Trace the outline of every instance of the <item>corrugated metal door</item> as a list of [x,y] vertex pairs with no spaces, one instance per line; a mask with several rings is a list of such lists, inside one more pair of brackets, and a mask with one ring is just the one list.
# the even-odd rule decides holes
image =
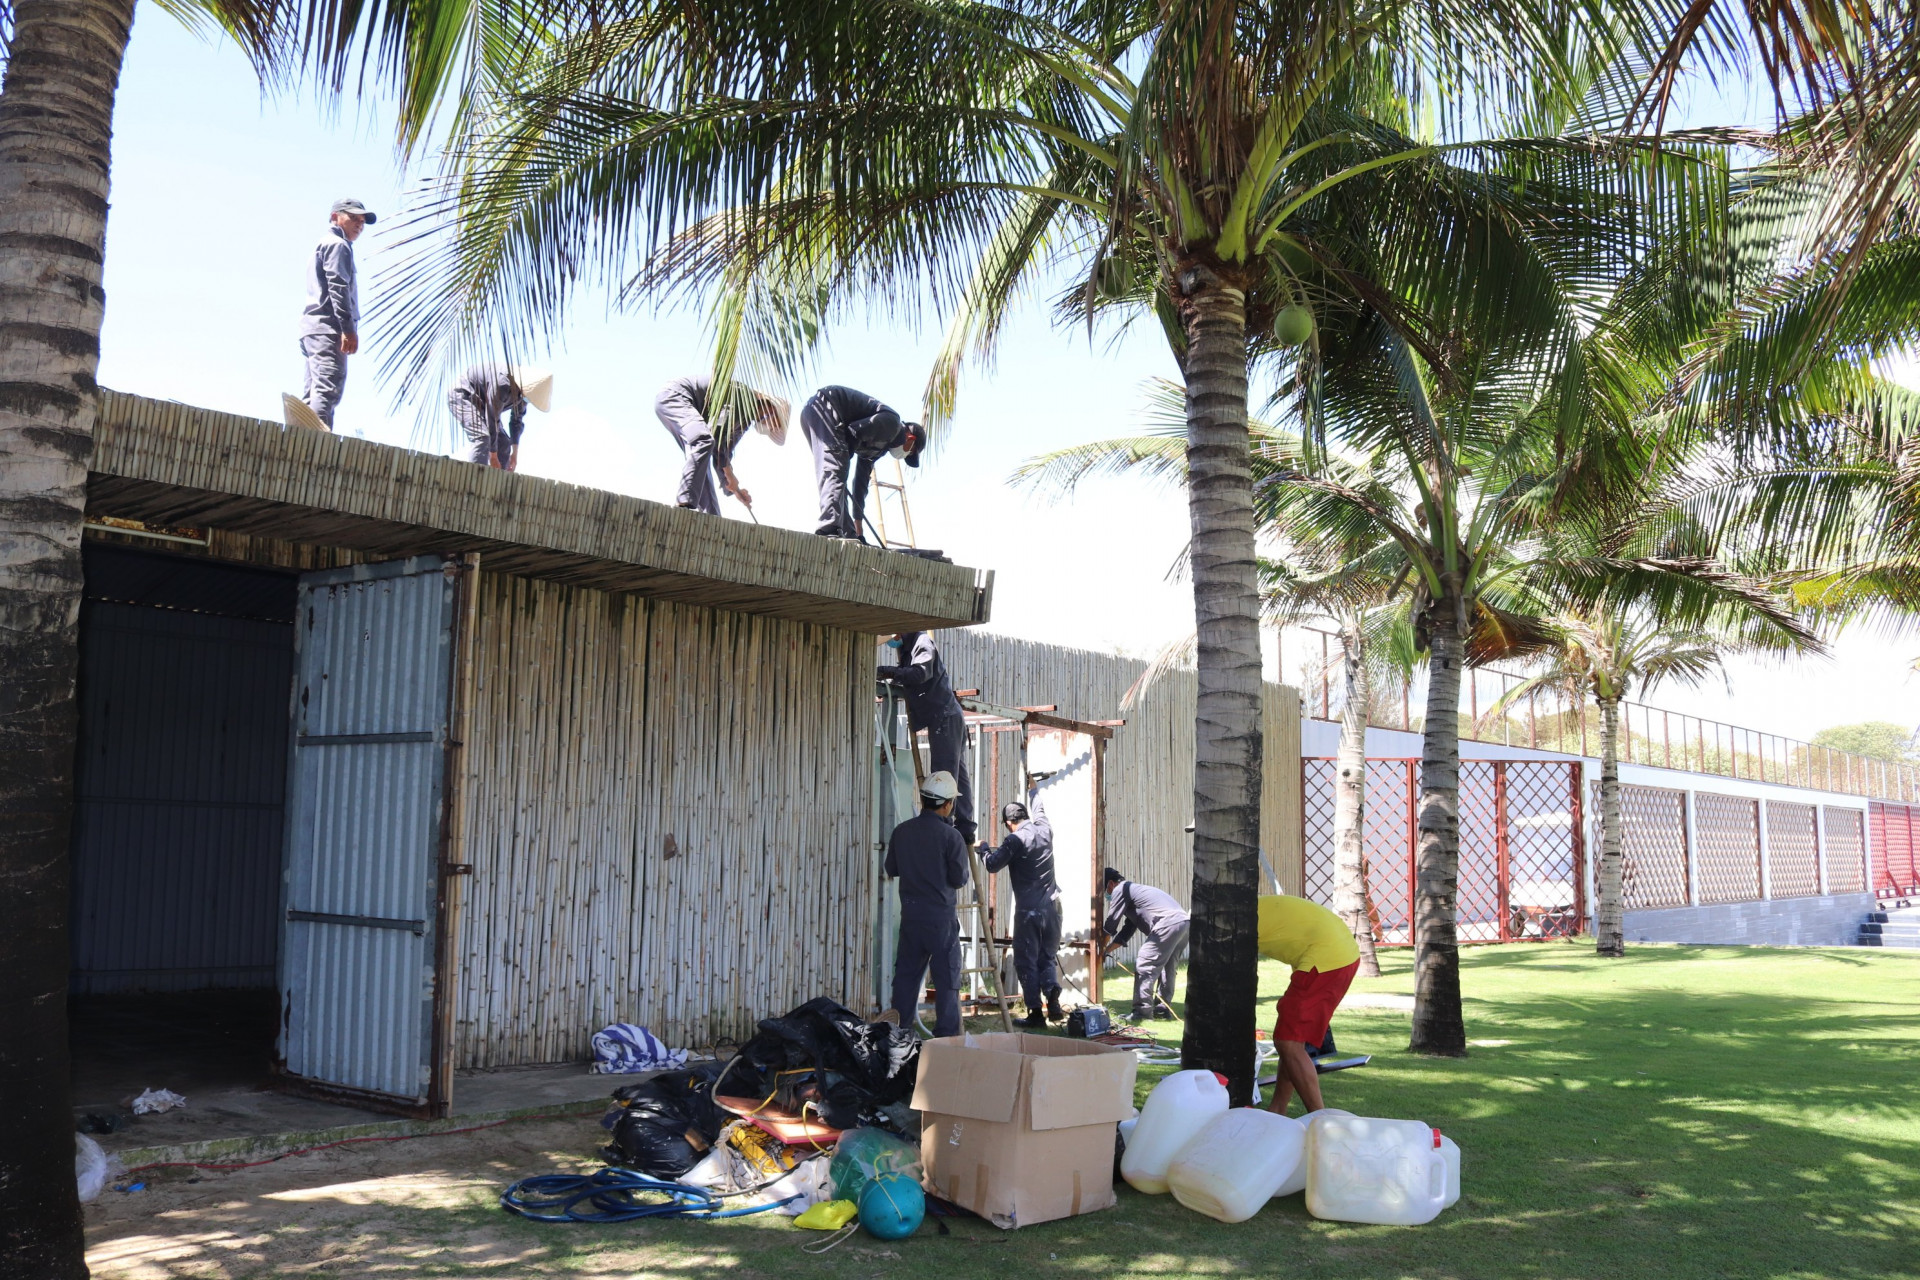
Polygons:
[[298,609],[281,970],[283,1070],[296,1080],[408,1107],[427,1107],[431,1089],[438,883],[457,569],[439,556],[303,574]]

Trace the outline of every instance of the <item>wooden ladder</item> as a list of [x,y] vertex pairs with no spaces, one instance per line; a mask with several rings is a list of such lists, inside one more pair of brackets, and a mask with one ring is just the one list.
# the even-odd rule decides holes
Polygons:
[[[917,548],[917,542],[907,498],[902,465],[898,459],[893,459],[894,480],[888,481],[875,477],[873,484],[875,500],[875,520],[878,535],[883,546]],[[897,510],[892,530],[890,533],[888,517],[889,493]]]

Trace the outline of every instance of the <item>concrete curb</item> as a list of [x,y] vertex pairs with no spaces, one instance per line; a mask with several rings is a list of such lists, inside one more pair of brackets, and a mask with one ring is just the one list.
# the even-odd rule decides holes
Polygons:
[[173,1145],[130,1148],[110,1153],[128,1171],[157,1164],[232,1163],[263,1161],[299,1150],[357,1138],[400,1138],[449,1133],[513,1120],[540,1117],[585,1119],[605,1113],[604,1104],[554,1103],[453,1116],[436,1120],[400,1119],[267,1134],[244,1135],[203,1140]]

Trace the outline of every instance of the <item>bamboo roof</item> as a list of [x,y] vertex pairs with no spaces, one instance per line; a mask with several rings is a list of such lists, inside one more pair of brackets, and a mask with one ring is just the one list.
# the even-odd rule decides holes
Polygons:
[[103,390],[88,491],[88,513],[175,526],[205,527],[379,553],[478,552],[489,570],[879,633],[984,622],[989,616],[993,574],[784,529],[727,520],[629,496],[476,465],[447,457],[124,393]]

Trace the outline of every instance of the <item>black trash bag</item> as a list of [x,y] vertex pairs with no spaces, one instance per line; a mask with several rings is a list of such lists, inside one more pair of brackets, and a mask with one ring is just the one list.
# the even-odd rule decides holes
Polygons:
[[614,1104],[600,1123],[611,1132],[611,1141],[601,1152],[609,1163],[625,1166],[652,1177],[673,1180],[690,1170],[717,1141],[724,1118],[712,1101],[711,1090],[720,1068],[712,1063],[661,1074],[614,1091]]
[[921,1040],[913,1032],[885,1023],[867,1023],[832,999],[820,996],[779,1017],[761,1020],[758,1033],[742,1047],[729,1072],[722,1092],[770,1099],[783,1110],[798,1111],[801,1104],[811,1102],[829,1126],[845,1129],[865,1124],[885,1124],[879,1109],[912,1096]]

